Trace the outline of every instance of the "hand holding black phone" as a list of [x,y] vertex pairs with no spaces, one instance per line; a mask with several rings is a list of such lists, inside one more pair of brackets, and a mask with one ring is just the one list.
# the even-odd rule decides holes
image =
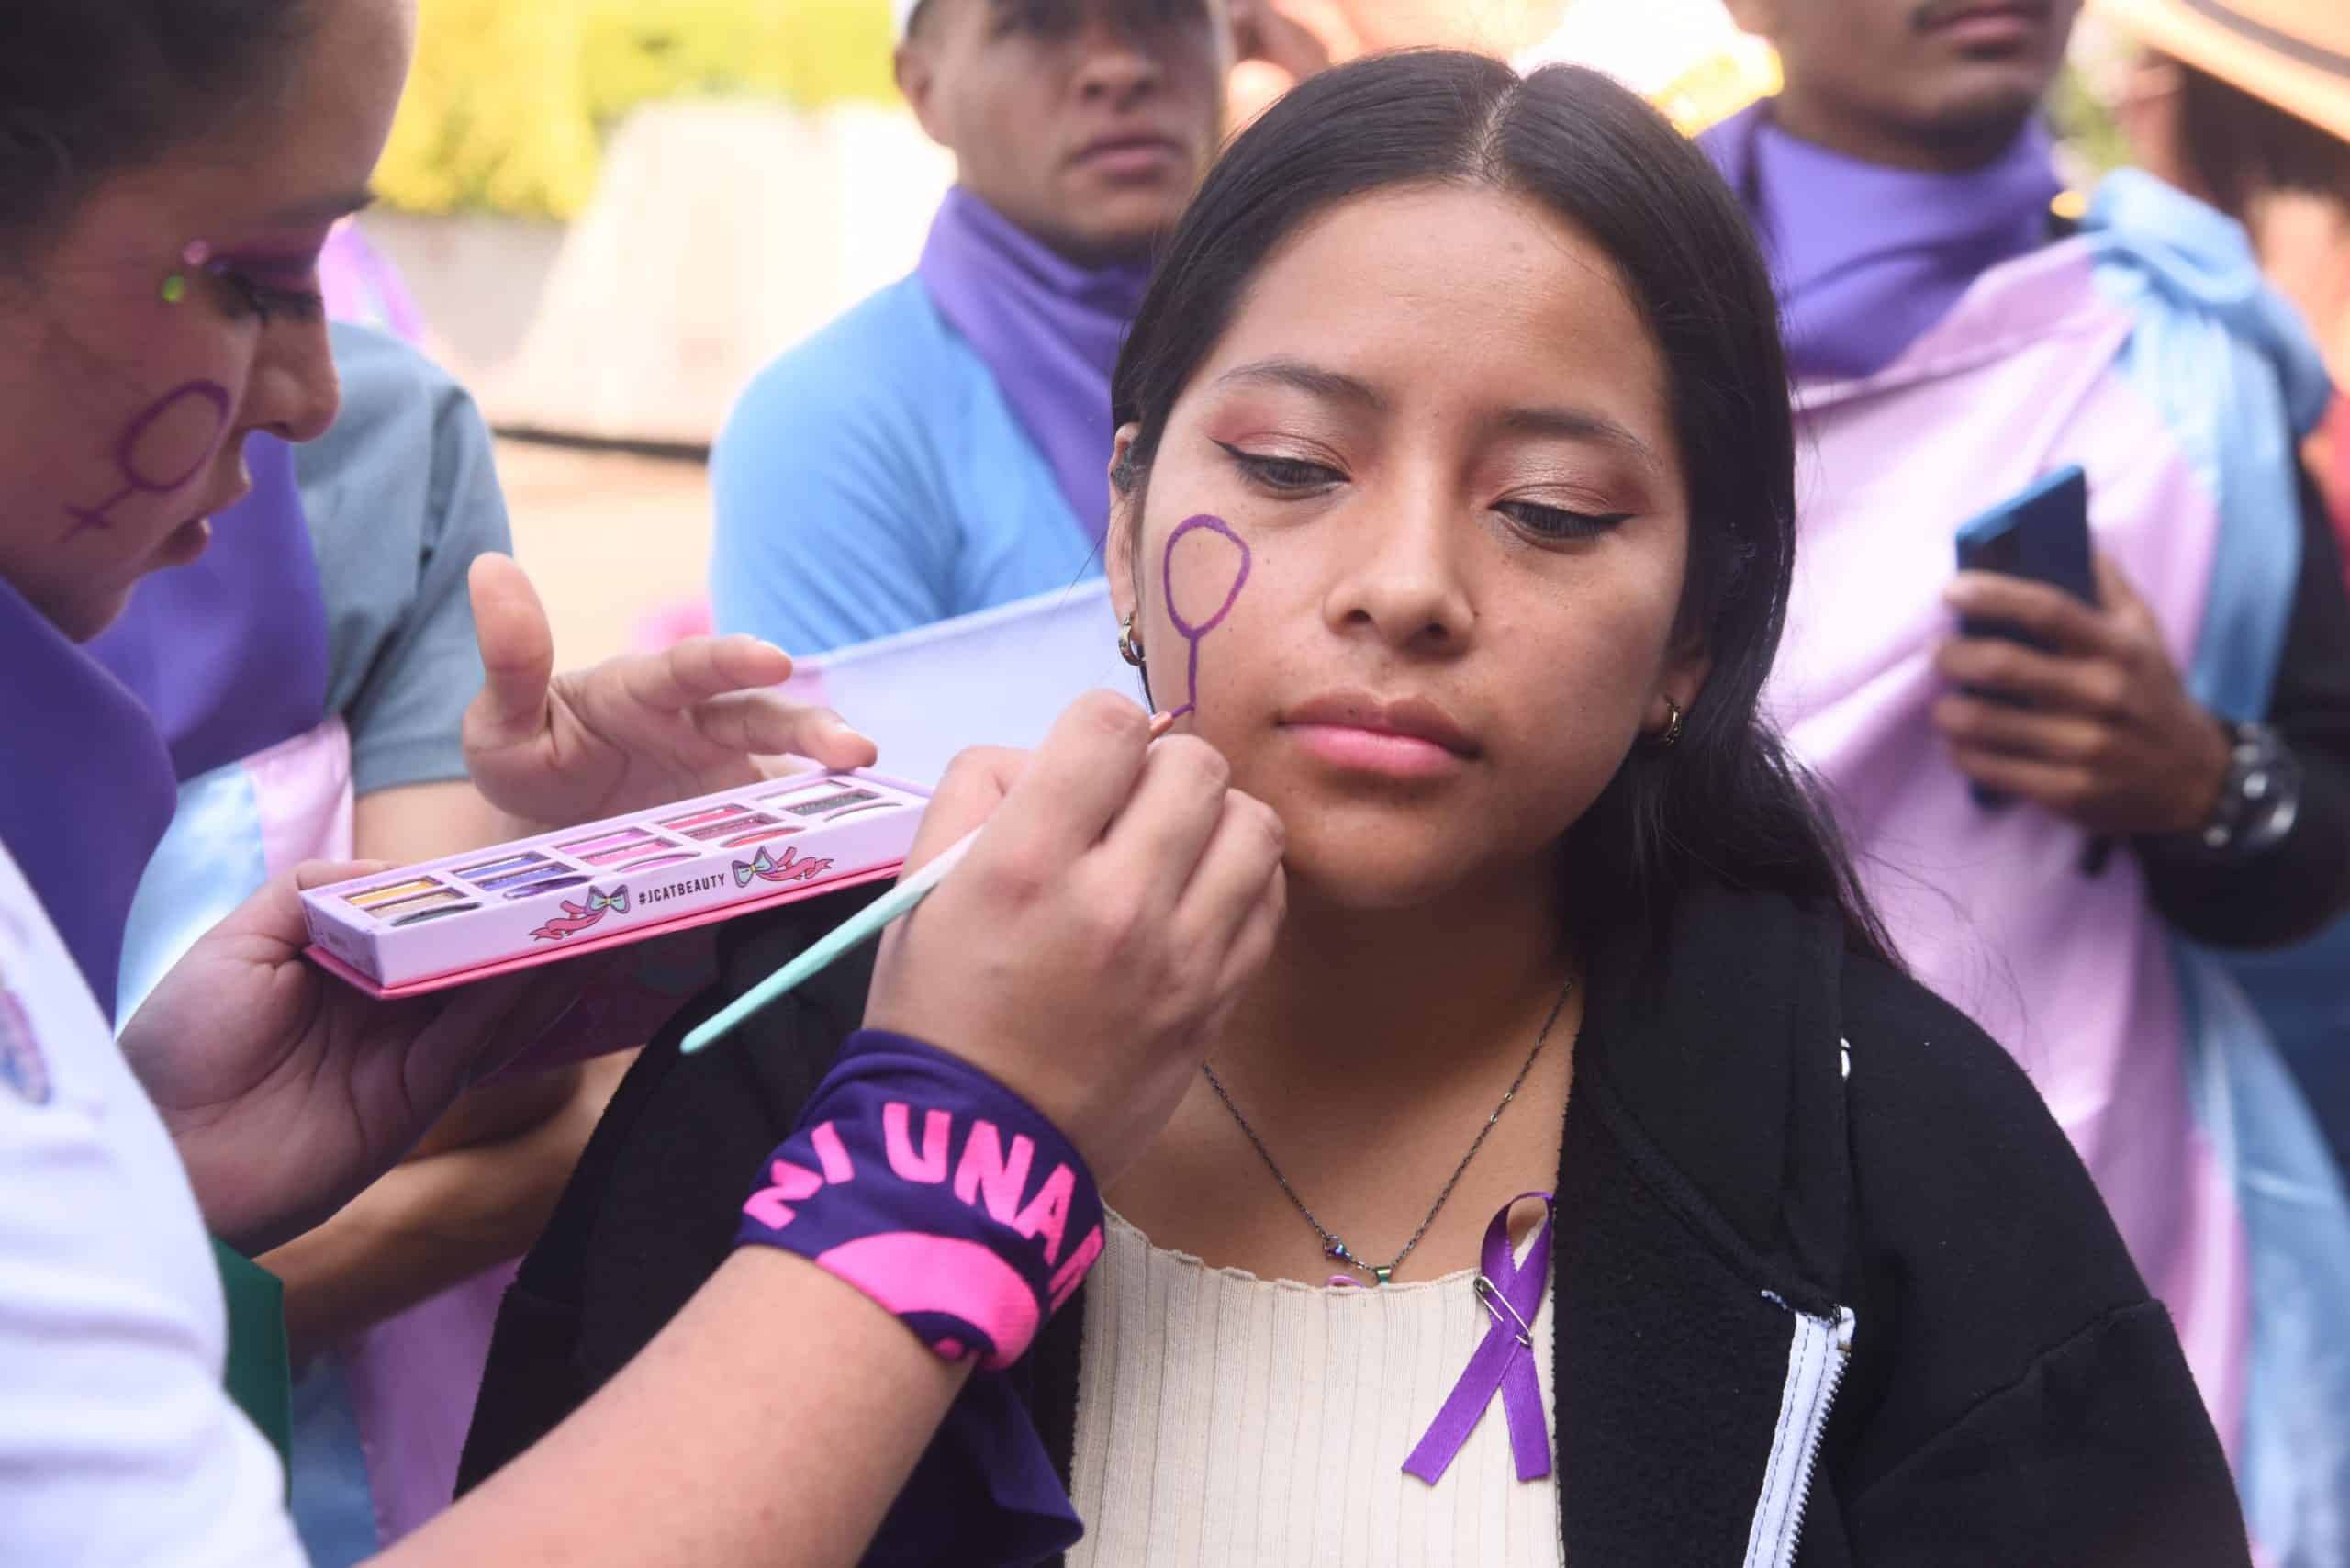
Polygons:
[[[2050,473],[2016,496],[1961,526],[1955,536],[1957,562],[1960,570],[1997,573],[2050,584],[2093,606],[2098,602],[2088,526],[2087,481],[2083,469],[2074,464]],[[2012,624],[1969,618],[1961,622],[1964,636],[2002,638],[2045,649],[2039,641]],[[1971,788],[1975,801],[1988,811],[2008,805],[2007,796],[1978,785]],[[2002,694],[1970,689],[1968,694],[1984,700],[2026,705]]]

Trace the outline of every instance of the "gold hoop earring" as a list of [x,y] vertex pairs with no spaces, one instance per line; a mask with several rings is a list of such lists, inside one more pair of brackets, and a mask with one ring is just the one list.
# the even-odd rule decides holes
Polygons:
[[1667,727],[1656,737],[1655,743],[1660,749],[1670,749],[1676,745],[1683,733],[1684,710],[1671,696],[1664,696],[1662,700],[1667,707],[1669,715]]
[[1146,655],[1134,636],[1134,615],[1129,614],[1122,620],[1118,650],[1125,662],[1138,669],[1146,668]]

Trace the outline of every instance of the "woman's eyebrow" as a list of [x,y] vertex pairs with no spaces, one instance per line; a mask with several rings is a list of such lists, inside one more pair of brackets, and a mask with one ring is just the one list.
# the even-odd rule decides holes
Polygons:
[[1238,366],[1218,377],[1216,386],[1265,385],[1293,388],[1327,400],[1354,404],[1376,414],[1388,411],[1388,399],[1369,383],[1346,374],[1289,357],[1274,357]]
[[1497,420],[1502,429],[1510,433],[1599,443],[1620,449],[1651,470],[1661,467],[1651,448],[1628,428],[1608,416],[1588,409],[1562,406],[1517,408],[1505,410]]

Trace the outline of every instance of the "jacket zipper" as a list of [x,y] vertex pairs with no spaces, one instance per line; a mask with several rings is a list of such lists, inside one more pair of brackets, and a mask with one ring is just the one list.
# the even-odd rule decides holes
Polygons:
[[1778,1422],[1750,1534],[1743,1568],[1791,1568],[1799,1540],[1814,1469],[1833,1403],[1850,1359],[1856,1325],[1855,1313],[1840,1305],[1831,1318],[1791,1310],[1795,1326]]

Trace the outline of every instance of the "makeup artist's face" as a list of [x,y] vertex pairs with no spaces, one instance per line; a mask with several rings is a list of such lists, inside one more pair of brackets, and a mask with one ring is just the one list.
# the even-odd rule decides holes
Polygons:
[[1169,608],[1193,626],[1211,617],[1230,584],[1239,552],[1204,527],[1167,543],[1193,514],[1218,515],[1248,544],[1252,566],[1227,618],[1199,643],[1198,711],[1186,721],[1229,758],[1237,785],[1277,808],[1288,830],[1292,889],[1351,909],[1398,908],[1533,878],[1555,888],[1554,846],[1617,771],[1641,732],[1663,729],[1666,694],[1687,706],[1702,678],[1702,653],[1675,646],[1689,530],[1662,362],[1613,266],[1596,247],[1529,200],[1489,191],[1413,186],[1356,199],[1304,227],[1255,278],[1236,320],[1175,405],[1137,507],[1121,505],[1111,554],[1120,610],[1136,610],[1156,707],[1170,710],[1188,700],[1188,649]]
[[[165,158],[106,178],[0,286],[0,575],[76,641],[105,629],[145,573],[193,561],[207,545],[210,518],[247,492],[242,438],[260,430],[297,442],[321,434],[335,416],[339,396],[318,292],[318,258],[332,222],[361,204],[404,81],[412,28],[409,0],[334,0],[316,5],[297,55],[233,122],[193,127]],[[183,258],[193,242],[209,247],[209,262],[192,267]]]
[[1180,217],[1217,138],[1233,45],[1225,0],[927,0],[899,61],[899,82],[928,133],[957,154],[960,182],[1022,229],[1072,259],[1090,263],[1142,259],[1153,239]]
[[1773,41],[1785,76],[1779,117],[1790,130],[1857,157],[1900,165],[1961,168],[1987,160],[2005,148],[2042,99],[2061,65],[2080,0],[1729,0],[1739,25]]

